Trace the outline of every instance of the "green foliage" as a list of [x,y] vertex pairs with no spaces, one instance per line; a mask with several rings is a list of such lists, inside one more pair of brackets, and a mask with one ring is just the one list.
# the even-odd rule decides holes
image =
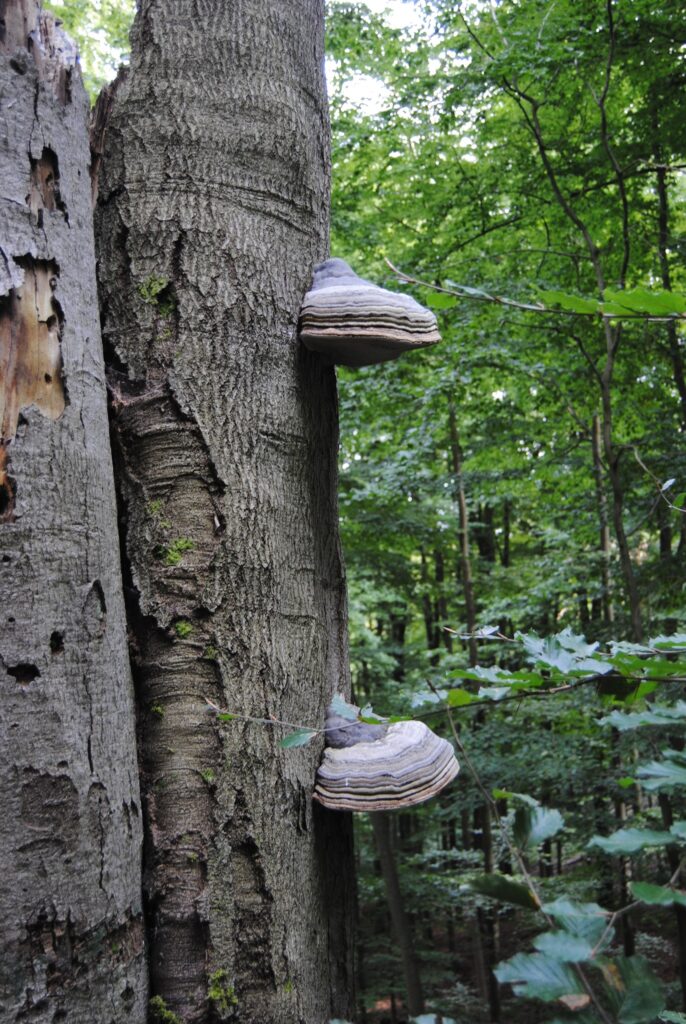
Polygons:
[[506,876],[496,873],[492,873],[470,879],[469,886],[472,890],[485,896],[528,909],[538,909],[539,903],[534,893],[526,886]]
[[143,301],[150,305],[154,305],[162,317],[170,317],[176,307],[176,300],[172,283],[167,279],[163,277],[152,275],[139,285],[138,291]]
[[580,980],[566,963],[541,953],[529,954],[518,953],[510,960],[502,963],[494,970],[499,982],[512,984],[516,994],[549,1002],[573,995],[585,994]]
[[182,1024],[180,1018],[168,1009],[164,1000],[161,996],[154,996],[149,1001],[148,1005],[151,1018],[152,1024]]
[[193,633],[193,626],[189,621],[181,619],[176,621],[173,628],[176,634],[179,639],[186,639]]
[[180,537],[172,541],[163,553],[165,565],[174,566],[179,564],[182,560],[183,554],[194,549],[195,544],[190,538]]
[[299,728],[288,734],[282,738],[279,745],[285,749],[306,746],[317,734],[318,731],[304,728]]
[[54,13],[61,20],[64,30],[77,43],[84,83],[93,103],[103,85],[114,78],[119,65],[128,62],[129,50],[129,32],[135,9],[134,0],[71,0],[66,2],[50,0],[43,5],[45,9]]
[[228,973],[225,970],[219,969],[209,976],[208,998],[215,1008],[224,1018],[231,1013],[238,1005],[238,999],[235,993],[234,986],[229,981]]

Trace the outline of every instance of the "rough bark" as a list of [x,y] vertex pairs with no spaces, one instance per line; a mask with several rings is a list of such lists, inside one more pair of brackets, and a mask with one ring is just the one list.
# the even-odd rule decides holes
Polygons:
[[322,726],[329,697],[348,683],[344,579],[338,539],[336,492],[337,413],[334,371],[298,344],[295,324],[315,263],[326,257],[329,156],[323,72],[323,5],[321,0],[243,0],[231,4],[143,0],[133,29],[131,65],[96,132],[102,154],[97,216],[100,288],[133,630],[146,832],[145,885],[149,918],[152,992],[184,1021],[321,1022],[350,1013],[351,834],[348,816],[313,811],[311,796],[320,747],[279,750],[280,729],[252,724],[218,725],[205,706],[206,697],[236,713]]
[[68,41],[33,0],[0,2],[0,221],[0,702],[0,921],[0,1021],[142,1024],[146,1017],[147,992],[141,898],[141,820],[136,760],[134,704],[128,658],[107,418],[105,381],[97,308],[88,170],[87,103]]

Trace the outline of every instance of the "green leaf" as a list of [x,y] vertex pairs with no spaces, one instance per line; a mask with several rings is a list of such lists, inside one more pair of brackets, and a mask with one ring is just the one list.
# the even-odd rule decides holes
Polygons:
[[495,968],[494,973],[499,982],[512,984],[516,994],[545,1001],[552,1001],[567,995],[584,993],[581,983],[575,972],[565,964],[541,953],[530,954],[518,953],[509,960],[501,963]]
[[625,731],[647,725],[663,726],[667,725],[671,727],[682,725],[686,726],[686,702],[680,701],[673,707],[658,707],[654,709],[630,713],[614,711],[598,721],[600,725],[609,725],[621,731]]
[[586,940],[594,947],[607,932],[606,943],[612,940],[612,930],[606,929],[611,915],[596,903],[579,903],[562,897],[552,902],[543,905],[542,911],[557,922],[563,931]]
[[654,761],[637,769],[636,776],[641,780],[645,789],[654,790],[686,785],[686,764],[678,764],[675,755],[679,752],[673,751],[665,751],[665,761]]
[[356,721],[358,716],[359,709],[355,706],[347,702],[342,695],[337,693],[334,696],[330,704],[330,710],[336,715],[350,721]]
[[216,715],[218,722],[229,722],[234,720],[238,717],[236,715],[226,712],[221,712]]
[[686,1024],[686,1014],[672,1011],[664,1011],[659,1015],[658,1020],[663,1022],[667,1022],[667,1024]]
[[369,724],[384,724],[387,720],[381,716],[380,716],[375,713],[371,704],[367,704],[359,713],[359,721]]
[[505,875],[493,873],[484,875],[469,881],[468,887],[474,891],[499,901],[530,909],[538,909],[539,904],[533,892],[526,886]]
[[284,737],[280,742],[280,747],[285,749],[299,747],[307,745],[313,737],[317,735],[317,731],[303,728],[298,729]]
[[493,686],[491,687],[481,687],[478,692],[478,697],[496,702],[511,694],[511,687],[503,687]]
[[674,843],[674,836],[669,832],[644,829],[620,829],[608,837],[594,836],[587,845],[597,847],[606,853],[614,855],[628,855],[639,852],[647,848],[663,846]]
[[534,848],[542,842],[556,834],[564,826],[564,819],[558,810],[545,808],[540,806],[532,807],[524,805],[517,808],[514,821],[514,837],[518,845],[525,848]]
[[577,296],[572,294],[554,290],[541,290],[539,289],[537,293],[540,298],[546,305],[555,306],[559,306],[563,309],[579,313],[594,313],[598,311],[599,307],[598,301]]
[[427,304],[431,309],[444,310],[452,308],[456,305],[458,300],[455,296],[441,292],[430,292],[427,298]]
[[620,311],[658,316],[680,314],[686,313],[686,298],[678,294],[664,290],[650,291],[642,287],[638,287],[633,289],[620,291],[605,289],[604,296],[603,309],[609,306]]
[[474,695],[463,689],[459,688],[448,690],[447,697],[447,704],[451,707],[459,707],[467,705],[471,703],[476,699]]
[[651,1024],[664,1007],[664,994],[660,983],[642,958],[635,956],[630,958],[619,958],[617,962],[626,992],[617,1017],[619,1024]]
[[668,906],[676,904],[686,907],[686,892],[673,889],[669,887],[642,882],[631,882],[630,887],[631,891],[635,898],[649,905]]
[[533,940],[533,944],[538,951],[560,962],[583,962],[590,959],[595,946],[585,938],[562,930],[544,932]]

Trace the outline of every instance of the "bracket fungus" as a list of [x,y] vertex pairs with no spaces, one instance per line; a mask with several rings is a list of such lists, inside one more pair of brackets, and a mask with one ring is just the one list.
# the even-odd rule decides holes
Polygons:
[[424,802],[435,795],[454,779],[460,769],[451,744],[438,736],[421,721],[403,721],[390,724],[369,724],[357,720],[359,710],[336,697],[328,710],[326,724],[327,745],[317,774],[314,798],[328,809],[359,811],[392,810]]
[[304,298],[299,327],[301,339],[307,348],[321,354],[328,362],[357,368],[393,359],[408,351],[433,345],[441,340],[434,314],[408,295],[389,291],[361,278],[342,259],[329,259],[315,267],[313,284]]

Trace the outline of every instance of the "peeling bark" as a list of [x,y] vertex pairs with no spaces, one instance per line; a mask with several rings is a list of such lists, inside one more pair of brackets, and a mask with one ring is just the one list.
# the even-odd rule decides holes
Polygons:
[[80,1024],[144,1024],[147,1000],[140,870],[141,822],[135,748],[133,695],[128,662],[101,347],[97,311],[88,173],[86,92],[74,77],[71,44],[33,0],[0,2],[0,218],[3,228],[0,240],[0,690],[0,866],[7,883],[0,888],[0,1020]]
[[107,93],[94,117],[99,278],[132,629],[146,828],[145,883],[149,914],[152,991],[185,1022],[235,1021],[322,1024],[351,1010],[351,826],[347,816],[313,811],[311,796],[320,749],[280,750],[278,729],[235,722],[219,727],[205,707],[206,697],[236,713],[320,725],[333,691],[348,688],[344,579],[338,539],[336,491],[337,414],[334,371],[299,345],[296,332],[299,309],[315,263],[326,257],[329,156],[323,75],[322,0],[202,5],[182,0],[163,5],[143,0],[133,29],[131,70]]

